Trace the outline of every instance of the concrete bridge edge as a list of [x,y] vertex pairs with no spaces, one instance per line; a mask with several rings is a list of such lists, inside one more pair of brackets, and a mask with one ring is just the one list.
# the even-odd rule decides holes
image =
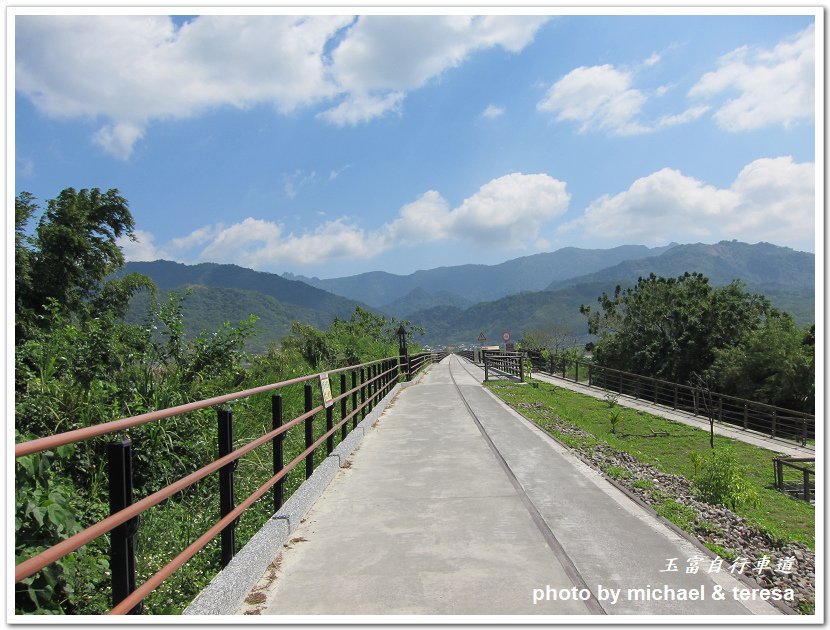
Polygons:
[[216,576],[182,613],[186,615],[234,615],[256,582],[266,573],[269,564],[280,554],[282,548],[305,515],[328,486],[336,474],[390,404],[403,389],[420,382],[427,370],[410,382],[398,383],[357,426],[317,467],[310,478],[304,482],[285,503],[242,548],[225,568]]

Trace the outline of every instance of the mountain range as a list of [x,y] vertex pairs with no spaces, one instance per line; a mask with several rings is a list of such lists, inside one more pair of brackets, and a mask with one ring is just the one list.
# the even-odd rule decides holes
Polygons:
[[[584,317],[579,312],[580,304],[594,304],[601,292],[612,292],[616,285],[633,287],[639,277],[653,273],[667,277],[695,271],[705,274],[715,286],[739,279],[751,291],[765,294],[777,306],[791,313],[800,324],[814,322],[815,255],[765,243],[748,244],[730,240],[714,244],[674,244],[656,248],[635,245],[603,250],[568,248],[507,261],[498,265],[465,265],[424,270],[407,275],[374,272],[326,280],[260,272],[232,265],[205,263],[191,266],[167,261],[127,263],[120,273],[141,272],[154,280],[162,292],[191,290],[184,304],[186,332],[193,336],[202,329],[213,330],[226,321],[237,322],[254,312],[260,319],[258,336],[248,344],[250,350],[259,351],[286,335],[294,319],[325,329],[334,317],[348,318],[357,306],[410,321],[427,330],[422,341],[432,344],[474,342],[483,331],[488,340],[497,340],[505,329],[518,339],[523,331],[555,325],[580,341],[588,333]],[[130,318],[136,319],[147,301],[137,300]]]

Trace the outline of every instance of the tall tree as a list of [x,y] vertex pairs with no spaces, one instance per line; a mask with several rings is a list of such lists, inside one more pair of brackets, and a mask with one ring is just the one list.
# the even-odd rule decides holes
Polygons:
[[766,318],[779,315],[762,295],[746,293],[740,282],[735,281],[726,286],[714,288],[701,273],[687,273],[677,278],[663,278],[652,274],[647,278],[640,278],[636,286],[623,290],[618,285],[613,296],[603,293],[598,299],[601,311],[592,312],[590,306],[582,306],[580,311],[588,317],[589,333],[600,336],[595,351],[595,360],[605,366],[679,382],[688,382],[694,373],[701,373],[713,363],[716,349],[734,346]]
[[[134,222],[126,201],[114,188],[103,193],[97,188],[79,190],[68,188],[62,191],[57,198],[48,201],[46,210],[39,221],[33,243],[31,275],[38,280],[30,285],[27,291],[20,296],[25,307],[38,311],[52,298],[61,303],[66,310],[73,313],[98,289],[102,280],[124,264],[124,256],[116,240],[123,236],[133,236]],[[18,198],[25,204],[25,193]]]

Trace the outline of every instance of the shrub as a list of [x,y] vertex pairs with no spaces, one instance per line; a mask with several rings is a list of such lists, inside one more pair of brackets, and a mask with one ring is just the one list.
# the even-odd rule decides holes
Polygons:
[[728,449],[717,449],[705,456],[696,453],[692,455],[695,470],[693,478],[693,484],[700,498],[711,504],[722,505],[735,511],[739,505],[757,506],[760,500],[757,492],[746,478],[739,466],[733,452]]

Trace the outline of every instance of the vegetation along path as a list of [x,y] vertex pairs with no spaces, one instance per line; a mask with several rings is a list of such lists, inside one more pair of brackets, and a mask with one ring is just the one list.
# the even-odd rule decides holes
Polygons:
[[750,599],[756,592],[728,572],[671,570],[671,563],[701,556],[700,549],[638,505],[547,435],[489,393],[457,357],[452,356],[432,368],[420,383],[403,391],[309,513],[273,566],[278,567],[256,587],[241,614],[685,614],[775,614],[781,611],[766,602]]

